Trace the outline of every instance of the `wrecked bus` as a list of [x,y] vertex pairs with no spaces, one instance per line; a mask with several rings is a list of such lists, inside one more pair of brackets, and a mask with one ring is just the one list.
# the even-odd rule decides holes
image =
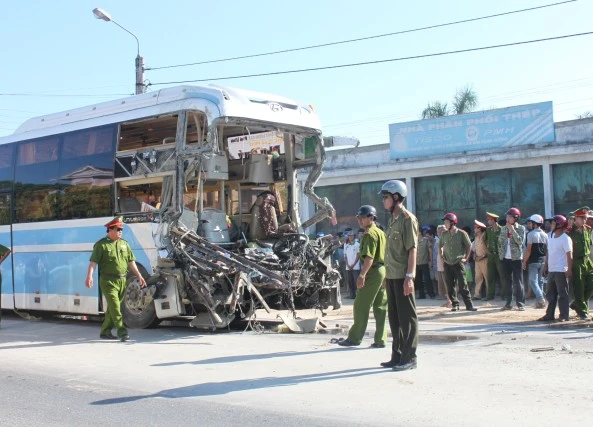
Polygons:
[[[30,119],[10,135],[0,139],[0,243],[13,251],[2,267],[3,287],[1,306],[6,309],[67,314],[101,315],[106,306],[97,287],[88,290],[83,284],[93,243],[101,237],[102,227],[113,215],[123,215],[126,225],[123,236],[133,248],[139,269],[149,282],[145,289],[130,275],[122,308],[125,323],[130,327],[147,328],[166,318],[188,318],[195,327],[217,329],[240,319],[248,319],[256,310],[340,307],[339,274],[330,257],[341,242],[332,236],[310,240],[307,230],[316,223],[336,216],[331,203],[313,192],[325,157],[324,146],[354,142],[322,137],[319,120],[312,107],[280,96],[215,86],[180,86]],[[312,218],[302,219],[299,213],[302,193],[316,204],[316,211]],[[296,179],[298,170],[308,174],[302,186]]]

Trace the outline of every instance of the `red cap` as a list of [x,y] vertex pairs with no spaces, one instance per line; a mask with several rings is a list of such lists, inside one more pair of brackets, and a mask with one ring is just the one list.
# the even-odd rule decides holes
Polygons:
[[118,216],[106,224],[105,225],[106,228],[118,227],[123,228],[124,224],[123,221],[123,217],[119,216]]

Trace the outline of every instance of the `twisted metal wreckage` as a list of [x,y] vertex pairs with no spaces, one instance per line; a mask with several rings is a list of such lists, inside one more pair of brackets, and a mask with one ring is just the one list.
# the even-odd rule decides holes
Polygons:
[[[128,311],[142,316],[167,293],[176,294],[181,302],[179,312],[186,316],[194,316],[189,325],[200,328],[213,329],[228,327],[233,321],[254,319],[256,309],[289,309],[296,319],[296,309],[309,308],[327,309],[330,305],[335,309],[341,308],[340,283],[341,277],[336,265],[332,265],[331,256],[342,243],[338,238],[330,235],[310,240],[306,234],[295,233],[281,234],[271,243],[248,244],[245,234],[231,246],[213,243],[195,231],[195,221],[200,222],[200,213],[196,210],[192,225],[182,216],[183,206],[178,206],[176,210],[162,211],[159,216],[159,231],[155,239],[168,253],[167,258],[160,258],[154,273],[147,281],[147,288],[141,288],[136,280],[129,281],[125,301]],[[315,215],[301,225],[301,230],[305,230],[312,225],[325,219],[335,217],[334,208],[328,200],[315,194],[314,186],[320,176],[326,153],[319,138],[310,172],[304,186],[304,193],[318,206]],[[199,171],[203,170],[202,162],[207,156],[191,153],[190,157],[196,161],[194,168]],[[186,174],[176,174],[187,179],[187,161],[178,158],[176,163],[181,164]],[[175,184],[179,194],[187,181],[178,180]],[[325,146],[331,146],[334,142],[326,137]],[[164,187],[162,192],[173,191]],[[168,186],[174,185],[171,179]]]

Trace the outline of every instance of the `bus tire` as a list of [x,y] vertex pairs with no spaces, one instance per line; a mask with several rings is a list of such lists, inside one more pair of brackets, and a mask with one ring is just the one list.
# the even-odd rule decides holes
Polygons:
[[[160,323],[160,320],[157,316],[154,301],[141,309],[137,308],[138,292],[140,288],[140,284],[135,276],[129,272],[126,282],[126,291],[121,305],[121,309],[124,323],[128,328],[137,329],[144,329],[154,327]],[[139,264],[138,269],[146,280],[149,276],[145,269]]]

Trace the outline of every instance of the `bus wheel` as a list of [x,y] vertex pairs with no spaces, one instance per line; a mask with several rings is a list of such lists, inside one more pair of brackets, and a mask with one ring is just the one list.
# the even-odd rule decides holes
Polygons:
[[128,275],[125,294],[121,306],[123,321],[128,328],[143,329],[156,326],[160,323],[160,319],[158,319],[153,301],[147,304],[144,304],[143,292],[140,283],[134,275]]

